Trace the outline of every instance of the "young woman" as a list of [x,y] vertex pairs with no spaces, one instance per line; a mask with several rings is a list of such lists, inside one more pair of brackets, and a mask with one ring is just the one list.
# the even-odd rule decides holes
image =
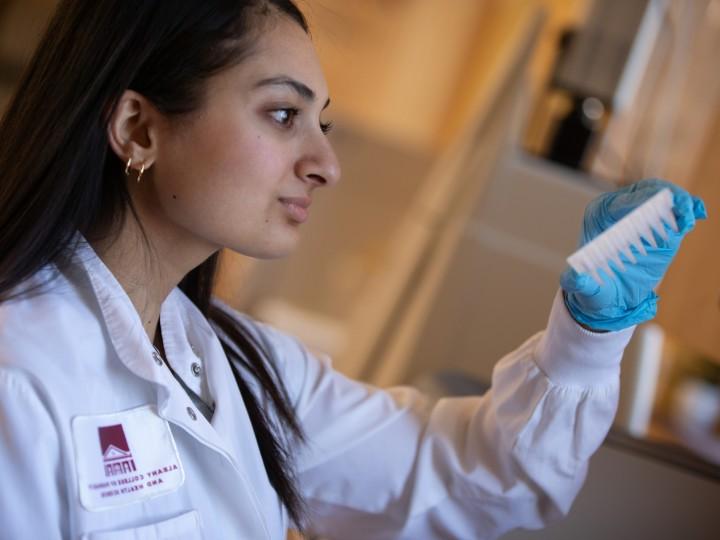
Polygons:
[[[681,231],[640,259],[634,269],[597,287],[587,276],[566,271],[546,329],[497,364],[492,390],[482,397],[444,400],[432,405],[410,388],[381,390],[348,380],[291,338],[235,312],[210,297],[218,252],[223,247],[257,258],[281,257],[293,250],[316,189],[336,184],[341,171],[324,132],[328,90],[302,16],[290,0],[63,0],[0,126],[0,521],[4,538],[282,539],[293,525],[334,539],[494,538],[514,527],[537,527],[566,512],[581,486],[589,458],[609,429],[616,405],[620,357],[635,324],[654,315],[654,289],[685,234],[703,214],[702,203],[673,186]],[[606,196],[588,208],[583,235],[587,241],[667,184],[651,180]]]

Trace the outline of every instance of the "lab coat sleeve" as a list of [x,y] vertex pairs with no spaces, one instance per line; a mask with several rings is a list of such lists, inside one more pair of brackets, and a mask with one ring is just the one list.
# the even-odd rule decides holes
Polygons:
[[407,386],[383,390],[349,380],[332,369],[327,359],[315,357],[295,341],[279,335],[270,340],[280,362],[309,442],[298,453],[299,482],[311,510],[312,530],[329,539],[493,539],[516,527],[538,528],[567,513],[584,480],[589,458],[606,436],[617,408],[620,358],[633,330],[602,334],[585,331],[571,319],[558,292],[546,330],[533,337],[495,365],[491,390],[481,397],[447,398],[434,403]]
[[40,538],[50,540],[63,538],[64,518],[61,506],[66,497],[61,493],[61,472],[59,443],[56,429],[51,417],[34,387],[25,374],[0,367],[0,478],[2,482],[0,489],[0,537],[21,539]]

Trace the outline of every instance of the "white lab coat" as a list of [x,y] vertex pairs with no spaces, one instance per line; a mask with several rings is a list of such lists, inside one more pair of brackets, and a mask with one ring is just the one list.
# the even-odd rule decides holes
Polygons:
[[[186,384],[217,408],[208,423],[166,367],[153,359],[153,348],[126,293],[86,243],[76,254],[74,265],[40,291],[0,305],[0,537],[4,539],[285,539],[288,519],[268,481],[250,423],[220,343],[207,321],[178,289],[163,302],[160,320],[167,359]],[[328,358],[314,356],[295,339],[240,315],[236,315],[272,353],[309,440],[307,447],[295,448],[300,486],[313,515],[313,530],[331,539],[490,539],[516,526],[536,528],[567,512],[584,479],[588,459],[605,437],[616,409],[620,357],[633,331],[602,334],[586,332],[572,321],[558,295],[547,328],[501,360],[494,371],[492,390],[482,397],[443,399],[433,405],[412,388],[377,389],[348,379],[332,369]],[[49,267],[32,278],[27,285],[39,284],[53,274]]]

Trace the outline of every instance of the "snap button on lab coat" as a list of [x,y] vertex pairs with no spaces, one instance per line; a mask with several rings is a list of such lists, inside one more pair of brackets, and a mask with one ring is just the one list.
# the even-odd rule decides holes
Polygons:
[[159,354],[157,352],[153,352],[152,355],[155,362],[158,366],[162,366],[163,365],[163,361]]
[[197,416],[195,412],[191,407],[187,407],[187,409],[186,410],[189,416],[193,421],[197,420]]
[[195,362],[191,364],[191,370],[194,376],[199,377],[201,374],[202,369],[199,363]]

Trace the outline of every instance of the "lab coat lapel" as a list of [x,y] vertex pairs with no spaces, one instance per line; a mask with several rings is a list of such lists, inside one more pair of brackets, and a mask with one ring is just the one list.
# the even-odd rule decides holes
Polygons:
[[[244,482],[249,493],[256,511],[266,525],[272,523],[281,528],[286,521],[283,511],[276,494],[269,482],[259,450],[252,425],[232,372],[225,352],[217,336],[205,318],[181,291],[175,290],[169,297],[164,308],[168,310],[167,316],[162,318],[165,322],[185,320],[185,335],[194,334],[195,344],[201,349],[204,363],[204,367],[210,393],[214,400],[215,408],[211,423],[201,422],[209,429],[208,438],[205,443],[222,452],[232,463]],[[175,328],[171,330],[176,338],[182,334],[181,329]],[[181,344],[176,342],[173,346],[189,348],[189,343]],[[182,418],[182,411],[175,411],[172,415],[179,414]],[[278,533],[279,529],[269,536],[274,538]],[[187,317],[178,317],[181,311]],[[177,314],[173,315],[170,310],[177,310]]]
[[[216,410],[212,420],[212,425],[232,449],[233,454],[241,458],[239,466],[248,483],[248,488],[259,502],[259,506],[264,513],[266,523],[274,524],[277,529],[273,531],[273,537],[277,536],[287,521],[283,508],[269,481],[252,425],[238,388],[228,361],[214,362],[208,366],[208,380],[211,391],[216,396]],[[217,355],[226,356],[218,339],[215,335],[211,345]],[[234,400],[242,403],[233,405]]]
[[[262,464],[262,458],[259,451],[253,427],[244,404],[229,363],[217,336],[213,335],[213,339],[209,344],[212,350],[213,358],[222,358],[223,362],[212,362],[207,367],[208,383],[211,391],[216,397],[216,410],[212,420],[212,425],[237,456],[242,456],[245,463],[250,463]],[[246,472],[254,485],[269,484],[264,467],[247,468]]]
[[163,305],[161,317],[163,336],[170,350],[180,355],[192,355],[188,336],[192,335],[194,345],[200,349],[210,393],[215,403],[215,410],[210,424],[218,437],[222,448],[232,456],[237,467],[241,468],[241,462],[248,459],[262,461],[257,445],[252,425],[224,350],[215,332],[194,304],[180,290],[174,290]]

